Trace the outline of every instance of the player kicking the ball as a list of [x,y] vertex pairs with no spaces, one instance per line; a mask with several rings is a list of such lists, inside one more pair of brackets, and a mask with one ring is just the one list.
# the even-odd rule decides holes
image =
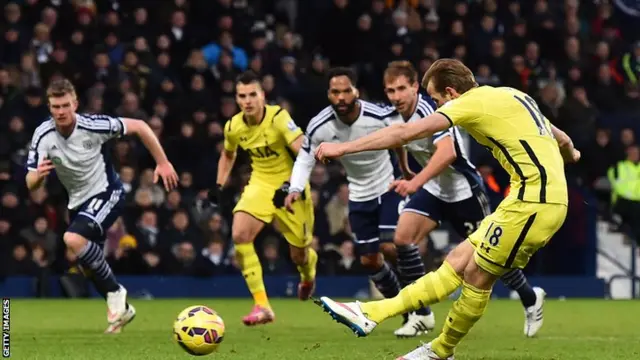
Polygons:
[[322,143],[316,150],[316,157],[321,160],[331,159],[354,153],[395,147],[428,137],[453,126],[463,127],[480,143],[488,148],[511,176],[511,192],[501,203],[495,212],[484,219],[477,230],[451,252],[439,269],[424,276],[405,288],[395,298],[365,303],[338,303],[324,296],[318,301],[336,320],[348,326],[360,336],[366,336],[381,322],[390,317],[444,300],[462,284],[462,293],[448,314],[441,334],[434,340],[399,358],[407,360],[431,360],[454,359],[454,349],[484,313],[489,301],[492,287],[499,278],[511,270],[524,268],[532,255],[545,245],[562,225],[567,213],[568,195],[563,161],[574,162],[580,160],[580,152],[575,149],[571,140],[565,133],[555,127],[541,114],[535,101],[525,94],[515,89],[486,86],[478,87],[471,71],[458,60],[440,59],[435,62],[424,76],[422,84],[440,107],[437,111],[423,119],[386,128],[355,141],[341,144]]
[[[457,127],[452,127],[444,131],[436,132],[433,136],[412,141],[405,145],[407,149],[417,161],[426,166],[411,180],[396,180],[391,187],[403,197],[410,195],[411,199],[404,207],[400,216],[395,234],[394,242],[398,251],[398,269],[401,280],[405,286],[417,280],[425,274],[424,267],[416,244],[427,237],[444,220],[449,221],[459,236],[465,238],[475,231],[483,219],[491,213],[482,178],[468,158],[466,144]],[[418,74],[409,61],[393,61],[384,72],[385,93],[399,114],[398,119],[393,122],[413,123],[433,113],[433,109],[428,98],[419,94]],[[526,336],[534,336],[543,324],[543,305],[545,292],[541,289],[531,287],[520,269],[513,269],[504,274],[501,278],[505,285],[518,293],[525,308],[525,319],[524,332]],[[424,315],[419,312],[410,314],[406,324],[394,333],[401,337],[412,337],[434,327],[433,315]]]
[[70,225],[62,237],[65,243],[77,256],[84,273],[89,276],[98,291],[106,299],[108,310],[107,317],[109,325],[105,333],[119,333],[136,315],[134,307],[127,303],[127,290],[118,283],[102,252],[102,245],[105,240],[107,231],[123,211],[125,191],[103,145],[111,139],[131,134],[137,135],[152,155],[157,164],[154,175],[156,179],[161,178],[168,192],[177,185],[178,177],[154,134],[144,121],[100,115],[82,115],[76,113],[78,103],[74,86],[67,80],[53,81],[47,90],[48,104],[52,117],[38,126],[34,133],[28,156],[26,182],[27,188],[32,191],[42,186],[50,172],[55,169],[58,178],[69,194]]
[[250,71],[239,76],[236,85],[236,100],[242,111],[228,120],[224,128],[224,149],[219,160],[216,187],[209,192],[211,202],[218,202],[223,187],[227,182],[235,161],[238,147],[244,149],[251,157],[252,175],[233,211],[232,237],[234,242],[236,257],[246,282],[255,302],[253,309],[243,320],[244,324],[249,326],[269,323],[276,319],[269,303],[263,280],[261,264],[254,248],[253,242],[265,225],[271,223],[275,219],[289,245],[291,258],[297,266],[301,279],[298,288],[298,297],[302,300],[307,300],[312,295],[315,285],[317,254],[310,246],[313,237],[314,219],[314,209],[308,184],[302,186],[302,198],[293,205],[292,212],[284,208],[284,199],[287,193],[287,185],[294,163],[289,151],[297,154],[301,147],[304,134],[284,108],[265,104],[265,96],[258,77]]

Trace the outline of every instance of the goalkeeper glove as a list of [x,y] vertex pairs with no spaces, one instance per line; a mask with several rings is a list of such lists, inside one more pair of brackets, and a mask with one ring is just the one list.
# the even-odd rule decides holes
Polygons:
[[288,196],[289,192],[290,183],[288,181],[283,183],[283,184],[280,188],[275,191],[273,198],[273,203],[276,208],[280,208],[284,206],[284,202],[286,197]]

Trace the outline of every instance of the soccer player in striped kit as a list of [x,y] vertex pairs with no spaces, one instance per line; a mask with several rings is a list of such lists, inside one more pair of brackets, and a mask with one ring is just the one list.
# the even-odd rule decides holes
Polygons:
[[104,146],[109,140],[126,135],[136,134],[156,160],[155,181],[162,180],[167,191],[176,187],[178,178],[162,147],[152,131],[144,121],[103,115],[87,115],[77,114],[78,102],[76,92],[72,83],[66,79],[52,82],[47,90],[48,105],[52,116],[35,129],[27,161],[26,185],[31,191],[43,186],[47,177],[54,169],[58,178],[69,194],[68,208],[70,213],[70,225],[62,237],[65,243],[77,256],[84,273],[89,276],[99,293],[106,299],[108,310],[107,314],[108,326],[104,333],[119,333],[125,325],[132,321],[136,313],[134,307],[127,302],[127,291],[117,281],[103,254],[102,247],[106,236],[106,232],[121,214],[124,206],[124,195],[123,186],[109,159],[109,152]]
[[[400,291],[401,285],[393,269],[385,260],[385,255],[395,257],[395,250],[392,241],[402,203],[404,199],[393,191],[389,191],[389,185],[393,182],[395,169],[389,150],[369,152],[345,157],[340,160],[346,172],[349,186],[349,223],[354,235],[355,248],[361,263],[380,292],[387,298],[393,297]],[[314,152],[315,147],[322,142],[347,142],[364,136],[390,125],[390,110],[360,99],[356,85],[356,75],[351,69],[338,67],[330,70],[328,74],[329,81],[328,98],[331,104],[317,114],[310,122],[307,128],[301,151],[297,155],[290,182],[289,195],[284,202],[289,209],[295,201],[300,201],[303,192],[315,163]],[[400,147],[397,151],[400,167],[404,175],[409,178],[413,175],[408,168],[406,152]]]

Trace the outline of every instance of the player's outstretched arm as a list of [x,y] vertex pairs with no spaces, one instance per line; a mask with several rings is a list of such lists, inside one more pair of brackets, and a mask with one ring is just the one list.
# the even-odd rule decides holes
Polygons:
[[340,144],[331,143],[333,144],[324,143],[319,146],[316,151],[316,158],[322,161],[328,159],[340,157],[346,154],[357,153],[365,151],[389,149],[399,147],[411,141],[430,136],[439,131],[445,130],[451,126],[450,121],[443,115],[438,113],[434,113],[416,122],[395,124],[377,131],[366,136],[353,141]]
[[158,178],[162,178],[166,190],[169,191],[176,187],[178,183],[178,177],[172,165],[169,161],[159,141],[147,123],[141,120],[126,118],[122,119],[126,129],[126,134],[134,134],[139,137],[142,142],[152,155],[157,165],[154,175],[157,178],[153,179],[157,182]]
[[571,139],[565,132],[559,129],[553,125],[551,125],[553,134],[556,139],[562,155],[566,163],[576,162],[580,160],[581,155],[580,151],[575,148]]

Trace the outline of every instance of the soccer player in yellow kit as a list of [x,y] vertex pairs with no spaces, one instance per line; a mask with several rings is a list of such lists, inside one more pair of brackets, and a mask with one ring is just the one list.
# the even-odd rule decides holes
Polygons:
[[241,111],[226,122],[224,129],[224,150],[219,160],[216,187],[215,192],[219,193],[227,182],[235,161],[238,147],[244,149],[251,157],[252,175],[233,211],[232,237],[234,242],[236,258],[255,302],[255,306],[249,314],[242,319],[246,326],[264,324],[274,321],[275,316],[269,303],[263,280],[261,264],[254,248],[253,242],[264,226],[276,220],[283,235],[289,244],[291,258],[297,266],[301,279],[298,288],[298,295],[301,300],[307,300],[314,290],[317,259],[317,253],[309,246],[312,240],[314,224],[314,210],[308,183],[301,199],[293,204],[292,211],[287,211],[284,207],[286,192],[282,187],[290,178],[295,157],[300,149],[304,134],[284,108],[265,104],[265,98],[258,76],[247,71],[236,80],[236,99]]
[[316,149],[316,156],[320,161],[358,152],[396,147],[454,126],[465,128],[479,143],[487,147],[511,177],[511,191],[494,212],[483,220],[479,228],[449,254],[441,267],[406,287],[395,298],[365,303],[338,303],[324,296],[317,302],[338,321],[348,326],[360,336],[366,336],[383,320],[445,299],[462,285],[462,293],[447,316],[442,332],[438,338],[399,358],[407,360],[452,360],[456,346],[485,312],[494,283],[507,271],[524,268],[533,254],[543,247],[563,224],[567,213],[568,195],[563,163],[579,161],[580,155],[567,135],[555,127],[543,116],[534,100],[524,93],[515,89],[486,86],[479,87],[469,69],[458,60],[440,59],[434,63],[424,76],[422,84],[440,107],[436,112],[418,121],[386,128],[352,142],[337,144],[323,143]]

